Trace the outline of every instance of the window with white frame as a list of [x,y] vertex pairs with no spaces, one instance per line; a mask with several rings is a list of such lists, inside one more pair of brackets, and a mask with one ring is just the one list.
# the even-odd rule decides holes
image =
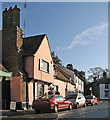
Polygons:
[[40,59],[39,62],[39,70],[41,70],[45,72],[50,73],[50,64],[46,61],[42,59]]
[[77,83],[77,77],[75,75],[75,83]]
[[78,78],[78,83],[80,86],[80,80]]
[[105,84],[105,89],[109,89],[109,85],[107,84]]
[[109,96],[109,92],[107,91],[105,91],[105,98],[108,98]]
[[54,77],[58,76],[57,75],[57,71],[54,67]]

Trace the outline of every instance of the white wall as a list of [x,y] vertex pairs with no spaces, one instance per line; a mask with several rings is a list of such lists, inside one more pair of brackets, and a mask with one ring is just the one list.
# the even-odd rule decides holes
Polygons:
[[110,83],[109,86],[109,98],[106,98],[105,95],[105,91],[104,93],[105,89],[105,84],[100,84],[100,99],[110,99]]
[[104,96],[104,92],[105,84],[100,84],[100,99],[104,99],[105,97]]
[[80,90],[80,91],[84,92],[84,82],[79,78],[75,75],[74,76],[74,81],[76,85],[76,89]]

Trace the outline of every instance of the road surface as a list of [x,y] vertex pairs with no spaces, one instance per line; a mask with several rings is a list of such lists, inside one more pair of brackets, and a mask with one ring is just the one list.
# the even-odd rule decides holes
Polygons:
[[5,115],[3,112],[2,120],[27,120],[25,119],[29,120],[33,120],[38,119],[36,120],[42,119],[47,120],[52,119],[50,120],[54,119],[53,120],[57,119],[55,120],[61,120],[59,119],[63,120],[65,119],[70,120],[68,119],[76,120],[74,119],[79,120],[84,120],[82,119],[86,120],[84,119],[90,120],[94,119],[99,120],[97,119],[102,120],[110,120],[109,116],[110,110],[110,102],[108,101],[105,101],[98,103],[98,105],[90,106],[92,105],[76,109],[69,110],[65,109],[67,110],[61,110],[57,113],[49,112],[42,112],[39,114],[35,114],[35,112],[34,111],[26,112],[22,112],[22,114],[17,114],[17,112],[9,114],[5,113]]

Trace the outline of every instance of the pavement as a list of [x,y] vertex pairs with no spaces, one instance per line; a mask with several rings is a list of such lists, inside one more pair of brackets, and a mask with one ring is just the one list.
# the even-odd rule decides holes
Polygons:
[[53,113],[55,112],[51,113],[49,112],[45,112],[41,111],[39,114],[35,114],[35,110],[19,110],[15,111],[5,110],[6,111],[2,111],[2,116],[1,114],[0,118],[2,118],[2,120],[8,120],[6,119],[10,120],[14,119],[12,120],[28,120],[26,119],[31,120],[37,120],[35,119],[41,120],[39,119],[48,120],[56,120],[58,116],[58,113]]
[[35,111],[33,109],[31,110],[15,110],[17,111],[11,110],[0,110],[0,111],[2,115],[3,116],[7,116],[20,115],[29,114],[33,114],[31,113]]

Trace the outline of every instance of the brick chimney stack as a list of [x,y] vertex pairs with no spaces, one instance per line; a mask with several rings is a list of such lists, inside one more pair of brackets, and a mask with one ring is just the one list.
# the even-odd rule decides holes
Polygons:
[[3,14],[3,19],[2,28],[4,29],[12,27],[16,27],[16,26],[20,27],[20,10],[16,4],[14,8],[12,7],[8,8],[10,9],[5,8],[5,11],[4,9],[2,16]]

